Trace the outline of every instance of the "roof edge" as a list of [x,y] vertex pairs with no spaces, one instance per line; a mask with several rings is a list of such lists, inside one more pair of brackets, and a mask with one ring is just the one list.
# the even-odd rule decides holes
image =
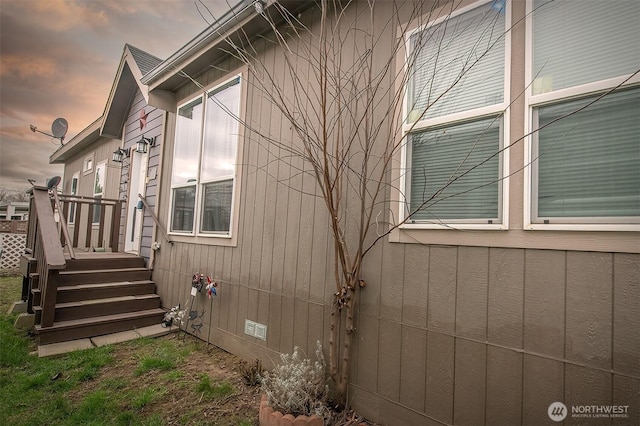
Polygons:
[[103,117],[101,116],[54,152],[49,159],[49,164],[61,164],[65,162],[68,157],[88,144],[96,140],[100,135],[100,126]]
[[[239,23],[248,17],[248,11],[255,12],[255,3],[264,3],[264,1],[258,0],[241,0],[233,6],[219,19],[213,24],[208,27],[190,41],[184,46],[142,77],[141,83],[150,86],[167,73],[176,73],[184,61],[194,56],[200,50],[224,35],[220,32],[231,23]],[[267,5],[271,4],[276,0],[266,0]]]

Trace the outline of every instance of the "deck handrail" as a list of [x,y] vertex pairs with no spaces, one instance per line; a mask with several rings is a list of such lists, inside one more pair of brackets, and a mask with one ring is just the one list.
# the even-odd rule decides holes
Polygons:
[[145,208],[150,214],[155,223],[156,223],[157,227],[161,232],[169,244],[173,244],[173,241],[169,238],[168,234],[162,225],[152,209],[150,207],[144,196],[142,194],[138,194],[138,196],[142,202]]
[[[58,196],[63,205],[61,215],[65,217],[69,217],[69,227],[73,227],[73,231],[71,239],[68,243],[71,247],[91,249],[92,243],[92,238],[96,237],[93,228],[97,226],[97,247],[102,247],[115,252],[119,251],[120,226],[123,201],[115,199],[96,197],[92,197],[77,195],[62,194]],[[94,214],[96,208],[100,208],[98,222],[93,222]],[[106,212],[107,208],[111,209],[109,217]],[[84,239],[84,246],[80,245]],[[83,205],[86,209],[83,214]],[[105,231],[108,234],[105,239]],[[79,237],[83,236],[83,240]]]
[[66,262],[58,228],[55,220],[54,211],[48,188],[34,186],[30,191],[31,204],[28,228],[28,248],[32,250],[32,254],[37,260],[36,268],[37,278],[37,287],[41,293],[40,301],[41,313],[39,321],[41,327],[52,327],[54,320],[55,308],[57,297],[59,270],[66,268]]
[[49,269],[64,269],[66,265],[63,248],[59,236],[57,225],[55,220],[50,198],[47,188],[39,187],[34,187],[32,191],[34,210],[35,215],[29,217],[36,217],[38,233],[42,241],[42,246],[45,262]]

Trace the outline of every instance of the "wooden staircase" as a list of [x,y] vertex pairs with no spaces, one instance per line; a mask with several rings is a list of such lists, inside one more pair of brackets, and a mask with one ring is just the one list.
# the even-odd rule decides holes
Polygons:
[[[23,277],[22,299],[27,302],[27,312],[34,315],[35,329],[39,336],[39,345],[43,345],[95,337],[160,324],[165,313],[161,306],[159,296],[155,294],[155,285],[143,258],[132,254],[117,252],[122,245],[117,238],[121,233],[120,219],[123,205],[121,201],[87,197],[65,196],[63,205],[55,189],[35,186],[30,190],[30,209],[25,252],[21,259],[21,269]],[[65,220],[74,210],[75,214],[73,233],[68,229]],[[94,223],[93,208],[100,206],[99,223]],[[96,241],[101,242],[100,250],[93,250]],[[60,181],[53,179],[52,188]]]
[[[41,322],[42,314],[41,302],[42,296],[40,288],[32,288],[33,308],[35,315],[35,328],[39,336],[40,345],[91,337],[139,328],[161,323],[165,312],[160,307],[160,298],[155,292],[155,284],[151,279],[151,271],[144,266],[144,259],[138,256],[124,253],[86,253],[77,255],[76,259],[66,259],[66,268],[58,273],[56,302],[52,326],[44,327]],[[32,275],[31,280],[36,283],[38,278]]]

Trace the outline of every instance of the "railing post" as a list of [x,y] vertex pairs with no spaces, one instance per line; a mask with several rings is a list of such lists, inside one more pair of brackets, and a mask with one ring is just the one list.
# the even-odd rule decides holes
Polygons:
[[122,208],[122,201],[117,200],[113,207],[112,220],[112,224],[110,238],[110,242],[111,248],[113,252],[119,252],[119,244],[120,224]]
[[55,308],[57,300],[57,292],[59,280],[59,275],[58,270],[48,270],[47,282],[45,287],[42,291],[41,300],[42,313],[40,325],[44,328],[53,326],[55,313]]

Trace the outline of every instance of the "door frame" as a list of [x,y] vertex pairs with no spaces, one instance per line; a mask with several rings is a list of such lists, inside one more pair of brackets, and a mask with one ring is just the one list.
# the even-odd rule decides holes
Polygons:
[[143,208],[138,208],[141,202],[137,194],[146,195],[146,185],[148,162],[148,153],[138,153],[132,146],[129,171],[128,200],[126,211],[126,223],[124,239],[124,251],[131,253],[140,254],[144,215]]

